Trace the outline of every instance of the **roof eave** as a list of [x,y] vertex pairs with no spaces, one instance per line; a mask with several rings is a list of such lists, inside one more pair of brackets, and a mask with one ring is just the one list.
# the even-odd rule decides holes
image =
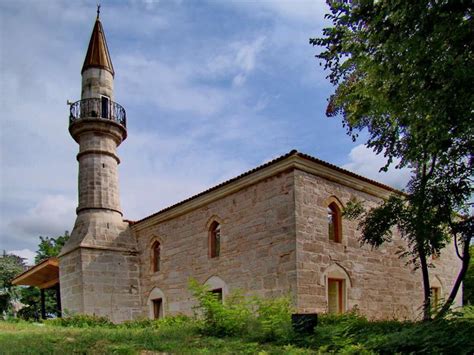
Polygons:
[[386,198],[392,193],[402,193],[402,192],[388,186],[366,178],[331,164],[296,151],[291,152],[268,163],[256,168],[194,196],[157,212],[138,221],[131,225],[132,230],[139,231],[153,225],[189,212],[202,206],[236,192],[244,188],[255,184],[262,180],[266,179],[284,171],[295,170],[295,169],[307,172],[375,196],[381,198]]

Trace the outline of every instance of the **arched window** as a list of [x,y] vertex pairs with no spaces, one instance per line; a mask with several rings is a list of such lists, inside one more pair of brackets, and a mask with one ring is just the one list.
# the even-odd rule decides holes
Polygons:
[[216,297],[219,301],[224,302],[226,295],[228,295],[229,290],[227,285],[222,279],[217,276],[211,276],[204,284],[209,291],[210,292]]
[[209,257],[211,258],[218,257],[220,254],[220,242],[221,236],[220,225],[218,222],[214,221],[211,225],[209,231]]
[[161,246],[159,242],[157,241],[153,243],[152,248],[152,271],[155,272],[159,271],[160,270],[161,254]]
[[341,229],[341,212],[338,206],[334,201],[328,205],[327,209],[328,227],[328,231],[329,239],[340,244],[342,240]]

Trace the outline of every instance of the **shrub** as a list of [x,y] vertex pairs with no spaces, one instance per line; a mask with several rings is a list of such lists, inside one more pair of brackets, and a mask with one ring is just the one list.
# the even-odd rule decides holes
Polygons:
[[49,319],[45,321],[48,325],[67,327],[77,327],[81,328],[90,327],[112,327],[116,326],[106,317],[93,315],[78,314],[74,314],[76,315],[66,316],[62,318]]
[[292,338],[293,334],[291,315],[292,311],[290,299],[288,298],[265,299],[255,298],[254,301],[256,305],[256,330],[255,334],[259,341],[266,341],[287,342]]
[[160,319],[151,319],[145,318],[123,322],[118,326],[124,328],[136,328],[138,329],[143,328],[154,329],[158,329],[166,327],[173,327],[178,328],[186,325],[191,325],[195,322],[190,317],[183,315],[178,315],[176,316],[172,316]]
[[343,353],[389,353],[418,353],[423,354],[440,353],[471,354],[474,350],[474,341],[472,337],[474,333],[474,321],[466,317],[452,316],[452,318],[429,322],[370,321],[354,312],[341,315],[321,315],[314,336],[303,339],[304,344],[318,349],[322,353],[330,352]]
[[256,341],[267,341],[284,342],[289,340],[292,335],[290,299],[286,298],[279,298],[271,300],[255,297],[247,299],[240,292],[235,292],[229,295],[224,302],[218,299],[216,295],[208,290],[205,286],[200,285],[194,280],[190,280],[190,288],[194,296],[198,300],[197,312],[201,317],[200,328],[202,333],[215,336],[237,336],[250,339]]
[[235,294],[228,297],[225,304],[218,299],[217,295],[211,292],[204,286],[199,285],[196,280],[191,280],[189,284],[191,290],[199,305],[196,309],[201,311],[202,320],[201,327],[202,332],[209,335],[220,336],[227,336],[238,335],[240,336],[247,335],[252,316],[252,313],[249,305],[241,295]]

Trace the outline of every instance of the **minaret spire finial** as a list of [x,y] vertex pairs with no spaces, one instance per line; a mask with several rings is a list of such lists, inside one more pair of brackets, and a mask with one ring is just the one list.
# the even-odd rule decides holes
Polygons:
[[100,12],[100,8],[101,6],[99,2],[97,5],[97,19],[99,19]]

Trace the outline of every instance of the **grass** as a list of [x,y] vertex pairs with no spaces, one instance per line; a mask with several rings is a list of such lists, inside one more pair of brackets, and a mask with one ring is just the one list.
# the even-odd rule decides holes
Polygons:
[[[87,315],[77,315],[35,323],[16,320],[0,321],[0,354],[139,354],[144,355],[165,353],[182,354],[368,354],[474,354],[474,307],[465,307],[461,311],[453,312],[444,319],[428,322],[417,322],[388,320],[384,321],[370,321],[356,312],[351,312],[340,315],[320,315],[315,332],[305,335],[296,334],[292,331],[288,302],[284,300],[249,302],[241,297],[231,300],[225,305],[207,293],[199,291],[198,298],[202,304],[203,314],[196,319],[183,316],[169,317],[158,320],[142,319],[117,325],[102,317]],[[250,312],[250,306],[258,313]]]
[[157,329],[143,328],[108,327],[104,326],[80,328],[72,327],[60,327],[42,323],[32,323],[22,322],[16,323],[0,322],[0,354],[68,354],[72,353],[87,354],[141,354],[166,353],[191,354],[223,354],[228,353],[251,354],[306,354],[315,353],[307,349],[286,345],[261,344],[236,338],[220,338],[200,335],[195,324],[180,326],[168,326]]

